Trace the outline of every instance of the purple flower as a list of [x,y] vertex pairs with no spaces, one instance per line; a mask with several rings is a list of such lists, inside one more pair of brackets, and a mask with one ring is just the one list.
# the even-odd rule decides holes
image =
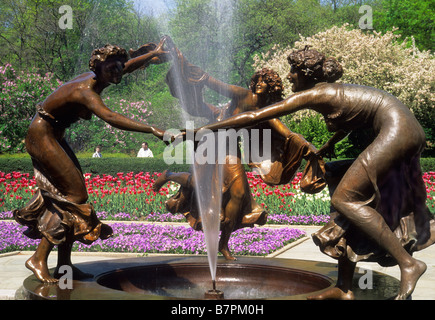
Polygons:
[[[73,250],[78,251],[96,252],[100,251],[111,252],[161,253],[191,254],[207,254],[206,246],[203,232],[194,230],[190,227],[144,223],[117,223],[110,224],[114,231],[114,236],[103,241],[99,239],[89,245],[85,245],[79,242],[74,243]],[[230,249],[234,255],[248,255],[263,256],[271,253],[305,235],[303,231],[291,228],[273,228],[256,227],[241,229],[233,233],[229,242]],[[40,240],[29,239],[23,233],[24,227],[15,222],[7,221],[0,221],[0,253],[18,250],[35,250]]]

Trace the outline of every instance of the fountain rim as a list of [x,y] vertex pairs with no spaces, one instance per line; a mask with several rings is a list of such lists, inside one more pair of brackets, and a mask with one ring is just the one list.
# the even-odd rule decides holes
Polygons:
[[[79,263],[75,264],[79,269],[85,272],[93,273],[95,277],[81,281],[73,280],[73,290],[59,290],[57,285],[44,285],[33,275],[26,278],[21,289],[21,294],[24,299],[55,300],[168,300],[198,300],[175,297],[169,297],[139,293],[127,292],[106,287],[96,282],[102,275],[115,272],[117,270],[158,265],[168,265],[197,264],[208,265],[207,256],[183,256],[169,255],[165,256],[124,258],[94,261]],[[324,289],[304,294],[266,298],[257,300],[305,300],[307,296],[320,292],[326,289],[334,286],[337,280],[337,264],[325,262],[317,261],[293,259],[271,258],[257,257],[238,257],[238,261],[227,261],[223,257],[219,257],[218,262],[218,268],[224,266],[228,267],[247,264],[259,267],[297,269],[298,271],[314,273],[330,281],[331,285]],[[393,281],[395,286],[399,286],[400,282],[394,278],[378,272],[372,272],[380,276],[389,278],[388,281]],[[41,294],[41,288],[45,289],[44,294]],[[383,297],[373,297],[379,299]],[[50,272],[54,271],[53,267]]]

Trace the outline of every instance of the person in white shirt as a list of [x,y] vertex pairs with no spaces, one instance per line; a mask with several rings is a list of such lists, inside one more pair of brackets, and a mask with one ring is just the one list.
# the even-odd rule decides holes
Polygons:
[[141,144],[143,145],[142,146],[137,155],[137,157],[153,157],[153,155],[152,151],[148,148],[148,144],[145,142]]
[[102,158],[101,150],[100,146],[97,146],[95,150],[95,152],[92,157],[95,158]]

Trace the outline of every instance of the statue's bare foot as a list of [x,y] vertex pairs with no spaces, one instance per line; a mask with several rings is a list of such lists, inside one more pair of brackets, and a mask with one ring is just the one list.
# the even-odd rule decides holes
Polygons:
[[401,268],[401,283],[400,290],[399,294],[395,298],[395,300],[405,300],[411,295],[415,288],[417,282],[422,275],[423,275],[427,268],[426,264],[424,262],[415,259],[415,261],[413,265],[409,267]]
[[163,185],[168,181],[167,178],[168,169],[162,172],[162,173],[157,179],[154,183],[152,188],[154,192],[158,192]]
[[338,287],[334,287],[332,288],[327,290],[320,293],[320,294],[307,297],[308,300],[354,300],[355,298],[353,292],[349,290],[345,292],[341,289]]
[[226,260],[232,261],[236,261],[237,259],[236,257],[232,256],[229,250],[230,249],[221,249],[220,252],[222,253]]
[[33,272],[37,279],[44,283],[56,283],[59,281],[58,280],[51,276],[48,269],[46,262],[42,262],[38,260],[33,256],[27,260],[25,264],[26,267]]

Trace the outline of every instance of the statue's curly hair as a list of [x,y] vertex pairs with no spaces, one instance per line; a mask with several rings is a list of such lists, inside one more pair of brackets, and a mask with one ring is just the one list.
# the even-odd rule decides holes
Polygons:
[[105,61],[110,57],[119,57],[128,60],[128,55],[126,50],[122,48],[115,45],[106,44],[103,48],[94,49],[91,55],[91,57],[89,61],[89,66],[90,70],[95,72],[97,68],[98,64],[99,64]]
[[259,78],[262,77],[264,81],[268,84],[268,89],[269,87],[268,93],[271,97],[273,101],[281,101],[283,98],[283,94],[284,88],[281,77],[274,70],[267,68],[263,68],[255,72],[251,79],[250,85],[249,87],[251,91],[255,93],[255,88]]
[[334,82],[340,78],[343,74],[343,70],[341,65],[335,58],[331,57],[327,58],[321,53],[313,49],[309,49],[311,46],[306,46],[305,48],[300,50],[294,51],[288,55],[288,61],[292,68],[296,71],[300,71],[306,76],[318,82],[324,81],[329,82]]

